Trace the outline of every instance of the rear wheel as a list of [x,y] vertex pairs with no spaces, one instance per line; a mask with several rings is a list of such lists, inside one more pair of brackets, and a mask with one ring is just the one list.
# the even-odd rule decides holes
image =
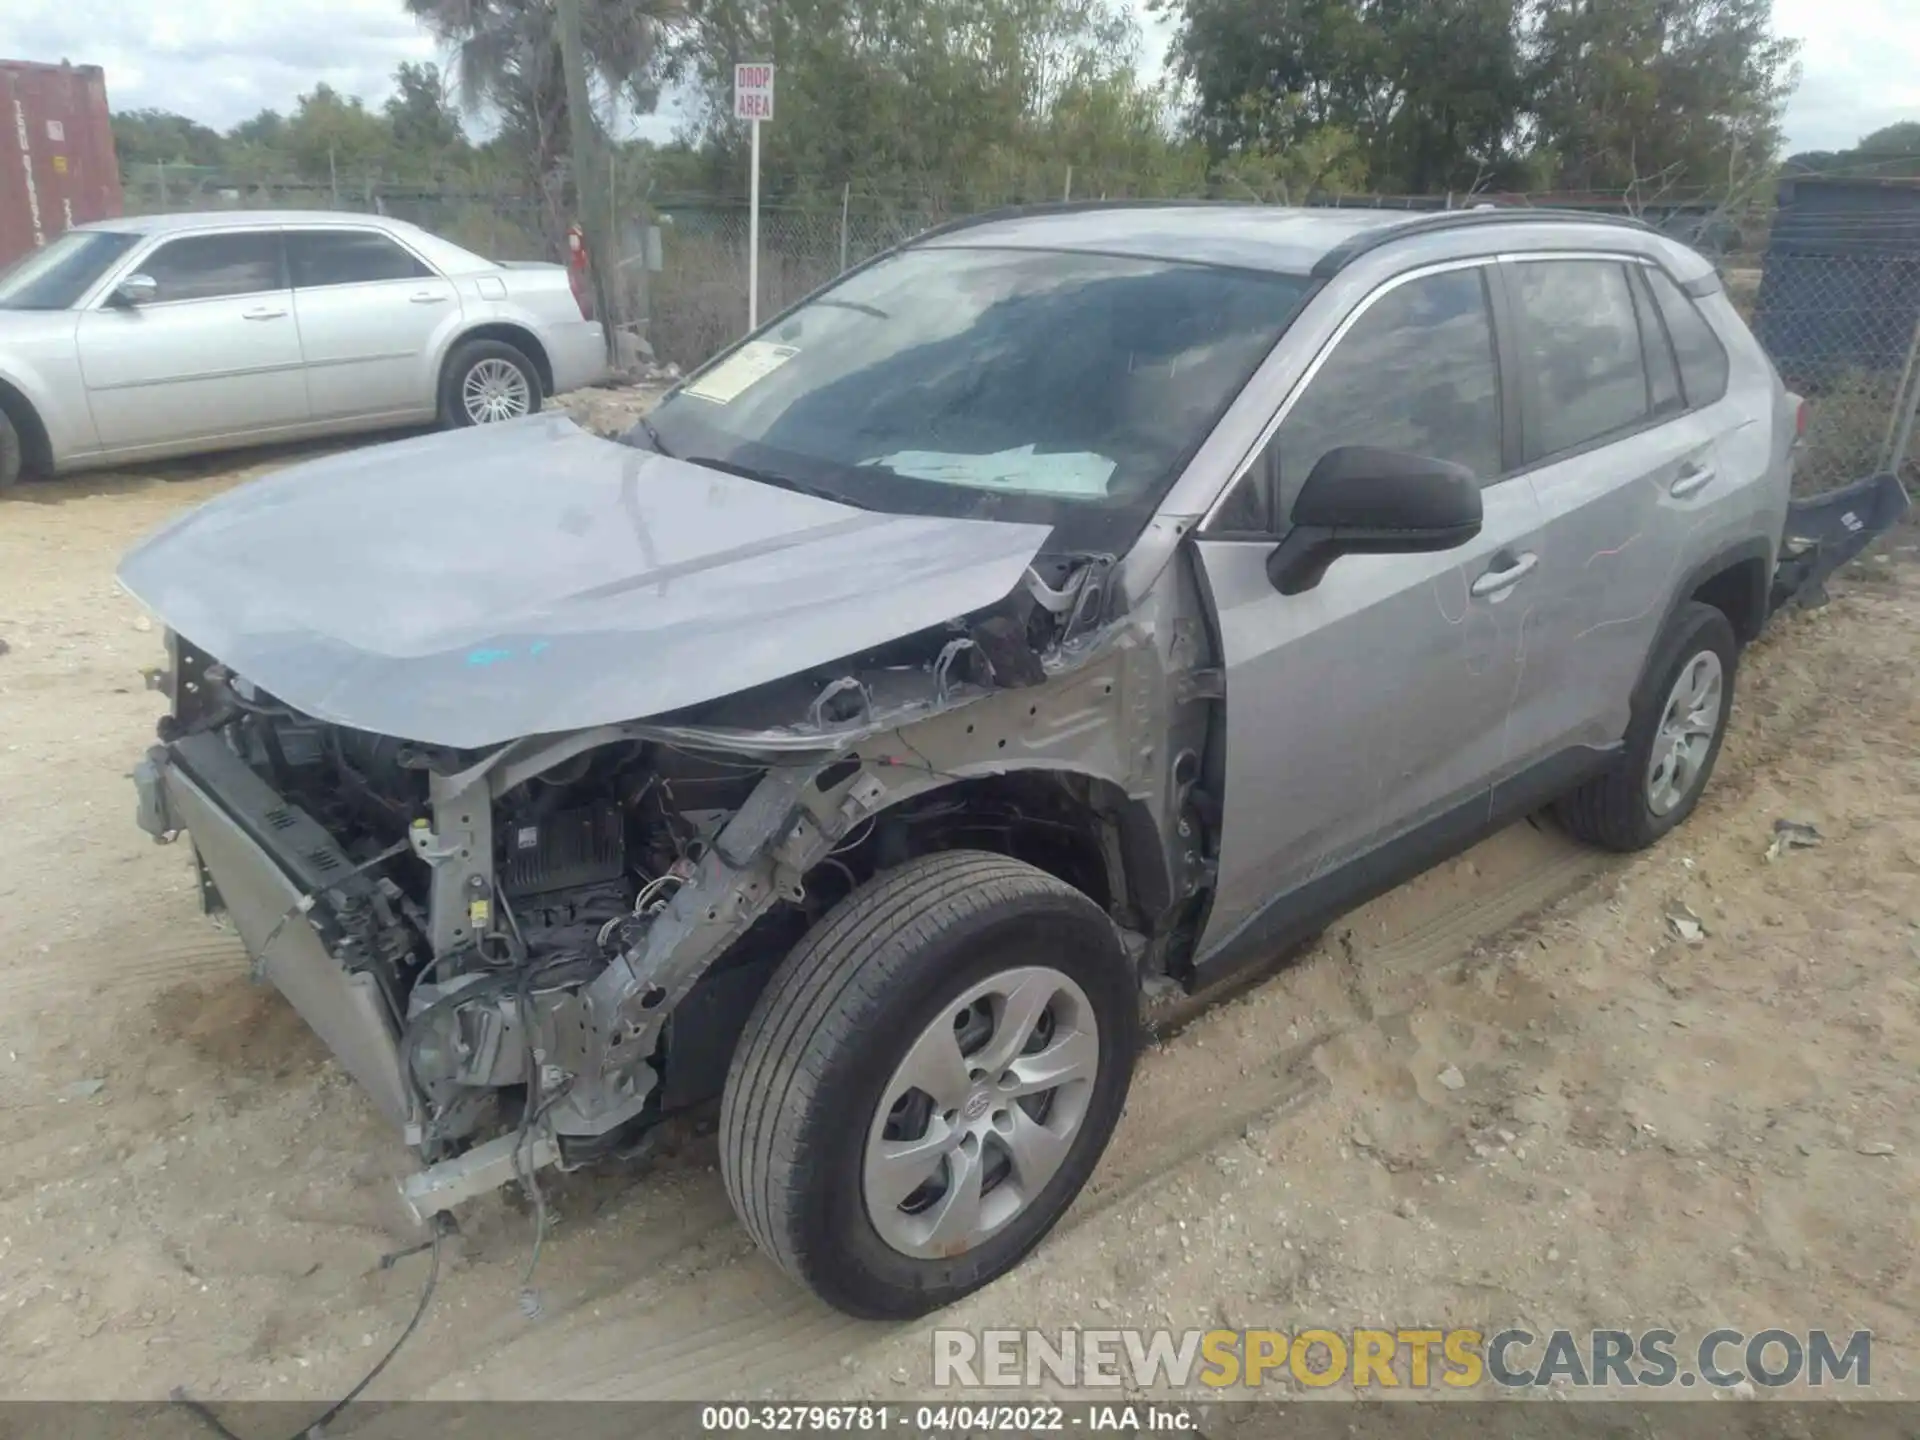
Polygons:
[[16,484],[22,476],[24,465],[24,449],[20,433],[10,417],[4,410],[0,410],[0,490],[5,490]]
[[1615,851],[1634,851],[1653,844],[1692,813],[1717,761],[1732,703],[1739,643],[1724,613],[1701,602],[1687,602],[1670,623],[1649,666],[1647,682],[1634,706],[1622,755],[1612,768],[1575,791],[1556,807],[1563,824],[1576,838]]
[[542,392],[538,369],[523,352],[501,341],[477,340],[461,345],[448,360],[442,386],[441,411],[444,423],[456,427],[474,426],[518,418],[541,410]]
[[1137,986],[1109,919],[1086,896],[1032,866],[996,855],[961,851],[928,856],[868,882],[833,911],[789,956],[763,993],[736,1049],[723,1101],[720,1166],[733,1204],[756,1243],[794,1278],[843,1311],[867,1318],[910,1318],[951,1303],[1011,1269],[1046,1235],[1082,1187],[1118,1123],[1134,1064],[1139,1018]]

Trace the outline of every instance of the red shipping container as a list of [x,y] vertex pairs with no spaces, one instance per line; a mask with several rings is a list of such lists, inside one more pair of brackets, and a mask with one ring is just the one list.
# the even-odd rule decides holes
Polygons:
[[102,68],[0,61],[0,266],[9,263],[77,224],[121,216],[123,199]]

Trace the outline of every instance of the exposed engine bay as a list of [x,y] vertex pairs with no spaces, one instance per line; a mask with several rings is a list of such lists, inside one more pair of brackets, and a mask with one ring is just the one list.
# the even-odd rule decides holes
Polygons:
[[[693,714],[457,751],[314,720],[172,635],[174,710],[138,779],[150,831],[191,831],[208,908],[232,910],[262,977],[280,986],[404,1130],[426,1167],[407,1187],[414,1208],[428,1214],[543,1164],[578,1165],[628,1150],[661,1118],[720,1094],[736,1037],[774,967],[821,916],[872,874],[933,850],[974,846],[1030,858],[1131,919],[1126,845],[1158,847],[1153,824],[1126,820],[1095,781],[980,761],[1005,749],[976,733],[1000,706],[1030,727],[1049,718],[1115,746],[1125,646],[1100,656],[1103,561],[1062,567],[992,613],[701,707]],[[209,863],[229,822],[272,857],[296,896],[283,911],[246,917],[223,891],[236,862]],[[345,974],[357,989],[302,996],[301,987],[319,966]],[[289,952],[311,930],[335,963]],[[182,814],[183,800],[208,800],[204,815]]]

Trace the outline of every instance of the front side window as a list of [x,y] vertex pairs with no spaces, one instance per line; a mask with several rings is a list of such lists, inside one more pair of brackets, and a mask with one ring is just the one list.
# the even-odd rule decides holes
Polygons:
[[1656,267],[1647,272],[1648,281],[1667,325],[1678,358],[1688,405],[1696,407],[1712,404],[1726,395],[1729,361],[1724,347],[1697,307],[1664,272]]
[[1215,520],[1216,530],[1268,532],[1281,528],[1304,481],[1321,458],[1335,448],[1358,445],[1397,450],[1461,464],[1490,484],[1502,474],[1500,388],[1493,329],[1482,270],[1478,266],[1415,278],[1380,294],[1339,340]]
[[906,251],[858,272],[692,377],[649,416],[652,432],[629,441],[875,510],[1035,521],[1056,526],[1054,548],[1123,548],[1289,323],[1310,283],[1301,276],[1075,252],[929,246]]
[[1585,445],[1638,423],[1649,415],[1649,384],[1631,292],[1623,264],[1610,261],[1524,261],[1513,265],[1514,293],[1519,313],[1521,371],[1535,398],[1536,451],[1544,457]]
[[232,297],[284,289],[279,232],[269,231],[192,236],[165,243],[138,265],[139,270],[158,282],[160,302]]
[[429,277],[433,273],[410,252],[386,236],[370,231],[294,231],[287,233],[286,242],[293,283],[297,288],[315,288]]
[[0,310],[59,310],[71,307],[115,263],[139,242],[140,235],[100,231],[70,231],[41,248],[34,249],[0,273]]

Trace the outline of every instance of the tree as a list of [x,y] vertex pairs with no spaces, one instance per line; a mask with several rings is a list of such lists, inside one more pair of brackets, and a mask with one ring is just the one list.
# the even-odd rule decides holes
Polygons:
[[[406,9],[442,41],[457,47],[457,86],[462,103],[471,111],[492,110],[501,120],[496,149],[510,152],[547,199],[549,240],[557,245],[568,214],[562,193],[570,120],[551,0],[405,0]],[[665,32],[680,17],[680,0],[581,0],[585,47],[590,70],[611,101],[645,113],[658,102],[657,61]]]
[[227,138],[230,144],[273,150],[284,146],[286,140],[287,118],[272,109],[263,109],[250,119],[241,123],[228,132]]
[[403,155],[429,157],[446,151],[466,148],[467,141],[454,108],[448,102],[445,83],[436,64],[401,62],[395,73],[396,93],[385,102],[384,111],[397,150]]
[[1322,153],[1347,152],[1344,136],[1359,140],[1368,184],[1386,190],[1468,190],[1511,180],[1528,97],[1515,0],[1155,0],[1156,9],[1176,15],[1173,61],[1190,97],[1189,128],[1218,159],[1247,155],[1279,156],[1305,144]]
[[118,157],[124,165],[174,164],[179,165],[214,166],[223,160],[223,141],[217,132],[182,115],[154,109],[142,109],[112,115],[111,126]]
[[1736,171],[1758,172],[1778,154],[1780,112],[1797,76],[1796,43],[1771,33],[1770,0],[1535,0],[1531,42],[1538,144],[1558,159],[1554,181],[1560,188],[1650,194],[1669,189],[1724,188]]
[[844,183],[914,202],[959,207],[1033,193],[1058,195],[1067,163],[1106,161],[1139,164],[1170,145],[1155,98],[1133,76],[1139,34],[1130,14],[1109,0],[705,0],[674,48],[672,74],[694,98],[686,138],[705,158],[709,188],[743,188],[745,127],[731,118],[732,65],[770,59],[778,68],[778,123],[763,132],[764,185],[775,194],[829,193],[837,197]]
[[391,157],[393,135],[383,116],[367,110],[360,97],[345,97],[323,82],[301,98],[284,131],[284,146],[298,173],[311,179],[364,181],[379,173]]

